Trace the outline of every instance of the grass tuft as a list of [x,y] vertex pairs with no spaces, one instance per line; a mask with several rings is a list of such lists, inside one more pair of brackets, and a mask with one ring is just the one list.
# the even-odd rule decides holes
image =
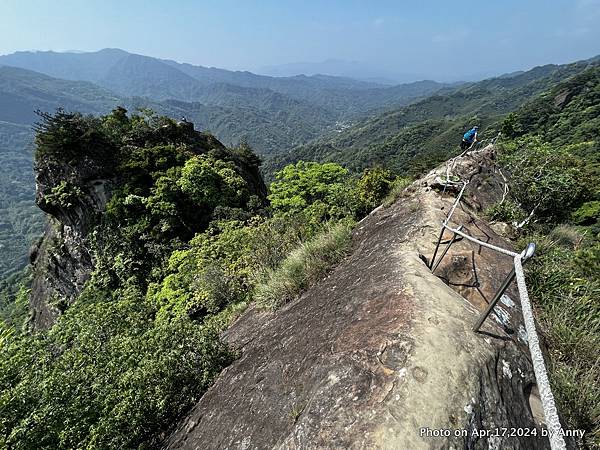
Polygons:
[[278,268],[269,271],[263,281],[257,285],[254,297],[258,305],[274,309],[292,300],[304,290],[322,277],[337,263],[346,256],[351,245],[351,223],[339,223],[328,227],[312,239],[303,243],[297,248],[291,252]]
[[583,234],[575,227],[571,225],[566,224],[562,224],[557,226],[552,230],[550,234],[550,238],[557,242],[556,243],[569,249],[577,249],[581,244],[584,238],[584,234]]
[[395,203],[398,199],[402,197],[406,188],[412,181],[412,179],[407,177],[397,177],[392,184],[390,191],[386,197],[383,201],[383,206],[388,207]]

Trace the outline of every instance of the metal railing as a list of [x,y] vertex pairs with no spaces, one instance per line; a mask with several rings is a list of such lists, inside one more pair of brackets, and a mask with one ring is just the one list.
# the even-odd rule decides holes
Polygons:
[[[473,331],[478,332],[484,322],[494,309],[497,303],[516,277],[527,338],[536,381],[540,394],[546,425],[549,431],[550,446],[552,450],[565,450],[566,446],[553,395],[550,386],[547,373],[536,330],[534,317],[526,286],[522,264],[534,256],[536,247],[534,243],[529,243],[521,253],[517,253],[480,240],[462,231],[463,226],[459,224],[457,228],[450,227],[449,223],[461,199],[469,181],[463,182],[463,186],[446,218],[442,223],[442,227],[429,267],[432,273],[436,270],[454,242],[456,242],[459,236],[480,246],[485,247],[513,258],[513,267],[489,303],[485,311],[481,313],[473,327]],[[446,230],[454,233],[436,262],[436,257]]]

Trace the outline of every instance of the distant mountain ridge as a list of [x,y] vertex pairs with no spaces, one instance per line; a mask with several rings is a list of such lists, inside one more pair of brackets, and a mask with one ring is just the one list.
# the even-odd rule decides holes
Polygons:
[[121,96],[90,82],[65,80],[24,69],[0,65],[0,121],[31,126],[37,119],[35,110],[52,111],[59,107],[88,114],[104,114],[119,105],[132,110],[139,108],[149,108],[177,119],[184,117],[195,123],[198,129],[211,131],[229,145],[234,145],[243,140],[252,144],[263,154],[288,148],[315,138],[336,122],[336,116],[327,110],[267,89],[250,89],[227,84],[214,84],[206,94],[206,103],[181,101],[176,99],[154,100],[141,96]]
[[[447,85],[433,82],[402,85],[392,87],[348,78],[319,75],[311,76],[271,77],[245,72],[198,66],[129,53],[119,49],[104,49],[97,52],[81,53],[21,52],[0,56],[0,65],[13,66],[35,71],[51,76],[76,81],[90,81],[123,97],[139,96],[157,100],[173,99],[190,102],[199,102],[221,106],[231,106],[227,99],[215,98],[214,85],[227,84],[249,89],[238,96],[256,97],[255,89],[267,89],[300,101],[309,101],[315,106],[328,109],[340,119],[355,118],[371,109],[403,105],[419,97],[424,97]],[[372,95],[379,89],[378,96]]]
[[400,173],[419,174],[424,169],[444,160],[456,149],[461,136],[468,127],[477,124],[490,134],[495,131],[485,129],[494,126],[503,115],[517,109],[524,103],[572,76],[580,74],[590,67],[597,67],[600,60],[596,58],[565,65],[547,65],[536,67],[526,72],[511,74],[463,85],[455,89],[443,89],[420,101],[357,122],[342,133],[334,132],[320,137],[287,153],[273,155],[266,161],[267,173],[271,173],[294,161],[305,160],[326,162],[334,161],[356,171],[378,164],[395,170]]
[[318,62],[296,62],[283,64],[264,66],[257,69],[256,72],[270,76],[282,77],[293,76],[299,74],[311,75],[324,74],[339,77],[346,77],[388,85],[395,85],[401,83],[407,83],[424,79],[428,77],[423,75],[412,73],[402,73],[374,66],[363,62],[342,60],[340,59],[331,58]]
[[59,105],[67,109],[76,110],[86,113],[101,113],[114,106],[120,101],[119,97],[105,89],[86,81],[73,81],[60,79],[29,70],[7,66],[0,66],[0,120],[20,124],[31,124],[36,120],[35,111],[39,109],[48,111],[55,110]]

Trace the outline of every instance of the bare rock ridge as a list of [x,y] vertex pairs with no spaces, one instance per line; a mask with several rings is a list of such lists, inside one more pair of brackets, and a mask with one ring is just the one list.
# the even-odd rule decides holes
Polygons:
[[[248,309],[226,333],[225,339],[240,351],[241,357],[225,371],[163,444],[168,449],[304,449],[323,448],[356,449],[413,449],[446,448],[487,449],[533,449],[550,447],[547,438],[505,435],[481,436],[475,430],[493,430],[498,427],[537,428],[539,437],[542,424],[537,404],[535,381],[527,348],[516,287],[512,287],[478,334],[470,328],[512,266],[510,258],[462,240],[455,243],[434,275],[423,261],[432,256],[440,226],[455,198],[455,193],[439,190],[439,179],[447,173],[445,164],[411,185],[395,204],[375,211],[355,228],[353,253],[326,278],[274,313]],[[512,244],[494,232],[480,216],[484,208],[501,198],[504,183],[494,168],[494,149],[490,146],[480,153],[458,158],[452,173],[470,181],[460,208],[455,213],[453,223],[463,225],[466,233],[508,249]]]

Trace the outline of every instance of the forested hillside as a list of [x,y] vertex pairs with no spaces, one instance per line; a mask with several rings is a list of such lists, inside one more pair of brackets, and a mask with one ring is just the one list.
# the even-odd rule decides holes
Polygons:
[[42,215],[33,202],[34,191],[33,178],[33,142],[31,130],[29,126],[0,122],[0,256],[0,279],[11,273],[24,267],[27,262],[27,250],[32,243],[39,235],[42,229]]
[[512,138],[518,137],[528,134],[536,134],[544,140],[553,144],[562,146],[574,144],[579,144],[573,149],[587,158],[598,158],[598,137],[600,133],[600,67],[597,65],[554,87],[550,90],[517,110],[503,122],[503,132]]
[[54,110],[59,106],[69,110],[79,110],[86,113],[99,113],[111,108],[120,100],[117,96],[89,82],[69,81],[54,78],[38,73],[18,68],[0,66],[0,120],[20,124],[32,124],[36,119],[35,110]]
[[424,100],[361,122],[338,133],[334,133],[293,150],[287,154],[275,155],[266,162],[267,172],[278,169],[290,162],[299,160],[336,161],[353,170],[357,171],[377,163],[400,173],[416,174],[445,159],[456,151],[462,135],[470,126],[477,124],[489,136],[498,131],[494,126],[502,116],[516,109],[525,102],[571,76],[578,74],[587,68],[598,64],[597,59],[561,66],[547,65],[519,74],[486,80],[434,95]]
[[0,67],[0,120],[18,124],[33,124],[36,120],[35,110],[53,111],[60,107],[66,110],[74,110],[86,113],[105,113],[118,104],[131,108],[149,108],[178,119],[183,116],[195,121],[200,129],[211,130],[225,142],[232,145],[244,140],[249,142],[263,154],[275,152],[315,138],[335,124],[336,118],[334,114],[304,101],[296,100],[266,89],[249,89],[223,84],[211,86],[206,95],[207,104],[170,100],[162,102],[141,97],[119,96],[88,82],[70,81],[55,78],[27,70],[11,67]]
[[[36,162],[39,193],[38,204],[49,215],[50,225],[34,252],[33,289],[27,284],[17,293],[16,306],[0,323],[0,446],[18,449],[41,448],[156,448],[175,421],[200,397],[215,377],[236,355],[219,340],[219,333],[252,299],[271,309],[293,298],[347,252],[350,226],[383,200],[396,181],[387,171],[368,171],[360,180],[338,165],[299,164],[282,171],[268,199],[258,170],[259,158],[246,146],[227,149],[212,136],[194,131],[189,125],[154,115],[128,115],[120,108],[108,115],[95,118],[61,112],[44,116],[36,137]],[[29,296],[36,333],[28,333],[22,313]]]

